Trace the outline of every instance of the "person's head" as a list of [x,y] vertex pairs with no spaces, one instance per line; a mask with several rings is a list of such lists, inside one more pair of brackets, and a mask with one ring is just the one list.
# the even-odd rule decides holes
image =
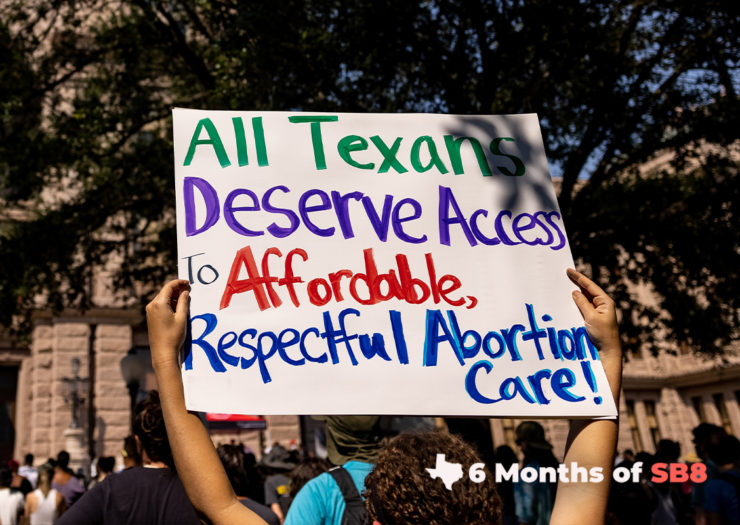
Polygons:
[[651,470],[653,464],[655,463],[655,459],[653,455],[644,451],[640,451],[635,456],[635,463],[643,463],[641,477],[644,479],[649,479]]
[[707,459],[707,448],[710,444],[714,444],[718,443],[722,436],[726,434],[723,428],[713,424],[707,423],[701,423],[692,430],[693,437],[693,441],[697,455],[703,459]]
[[217,451],[219,457],[234,491],[237,496],[245,497],[248,493],[248,476],[244,464],[244,451],[237,446],[228,444],[223,444],[218,446]]
[[17,460],[12,459],[8,461],[8,467],[11,471],[13,473],[17,473],[19,468],[19,464]]
[[501,445],[496,449],[495,453],[495,457],[496,463],[500,464],[508,469],[510,467],[514,464],[518,463],[518,459],[515,453],[512,448],[507,445]]
[[112,456],[107,456],[103,457],[100,457],[97,462],[97,470],[99,474],[108,474],[112,473],[115,466],[115,458]]
[[33,466],[34,459],[34,455],[29,453],[25,455],[24,460],[24,465],[29,466]]
[[54,473],[54,467],[48,463],[46,463],[38,467],[38,478],[37,483],[39,488],[50,487],[51,483]]
[[373,462],[382,448],[384,433],[381,427],[381,416],[326,416],[327,453],[329,461],[335,465],[342,465],[348,461],[352,460],[368,462]]
[[531,449],[548,450],[552,450],[552,445],[546,440],[544,428],[539,423],[532,421],[524,421],[518,425],[515,432],[516,434],[516,442],[520,447],[524,451]]
[[635,462],[642,462],[646,464],[651,463],[655,460],[654,459],[653,455],[647,452],[643,451],[639,452],[635,455]]
[[516,435],[516,444],[521,448],[524,458],[525,463],[536,461],[542,466],[555,466],[557,462],[552,453],[553,446],[546,440],[544,428],[539,423],[532,421],[524,421],[518,425],[515,431]]
[[123,448],[121,452],[124,459],[124,468],[128,468],[140,466],[142,462],[140,453],[137,446],[136,439],[133,435],[129,435],[124,440]]
[[290,473],[290,494],[293,498],[306,483],[320,474],[327,471],[330,467],[329,462],[324,459],[315,457],[311,457],[305,459],[296,466]]
[[63,450],[58,453],[56,460],[56,466],[63,470],[68,470],[70,459],[70,454],[65,450]]
[[152,462],[162,462],[170,467],[174,466],[158,394],[157,390],[151,390],[145,400],[138,403],[132,425],[133,433],[140,444],[142,458],[147,459]]
[[661,439],[658,443],[656,447],[655,459],[659,462],[673,463],[677,462],[681,452],[681,448],[679,443],[675,441],[667,439]]
[[707,448],[707,455],[718,467],[727,467],[740,466],[740,441],[734,436],[723,434],[716,443],[710,443]]
[[[502,503],[496,491],[493,476],[488,470],[483,481],[477,484],[468,476],[469,468],[482,461],[472,447],[454,435],[441,432],[430,432],[419,434],[402,434],[393,439],[379,454],[374,468],[365,481],[366,507],[371,519],[383,525],[403,525],[414,524],[437,525],[453,523],[464,523],[468,525],[499,524],[502,512]],[[448,490],[440,476],[433,477],[428,469],[439,468],[438,456],[442,454],[452,470],[459,464],[459,477]]]
[[[246,470],[252,469],[256,469],[257,465],[256,455],[250,451],[244,453],[244,465]],[[243,447],[240,447],[243,451]]]
[[625,449],[622,454],[622,458],[623,457],[625,461],[634,461],[634,456],[635,458],[634,451],[631,449]]

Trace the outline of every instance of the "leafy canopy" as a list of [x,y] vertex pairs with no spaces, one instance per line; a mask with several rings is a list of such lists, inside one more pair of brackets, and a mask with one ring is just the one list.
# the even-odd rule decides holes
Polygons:
[[[560,198],[575,255],[609,289],[626,313],[624,325],[628,344],[656,346],[666,335],[704,351],[714,351],[738,335],[738,204],[738,14],[731,2],[583,1],[463,0],[394,1],[326,0],[251,2],[200,0],[193,2],[132,0],[119,2],[42,0],[32,2],[8,1],[0,9],[0,102],[0,196],[4,201],[0,238],[0,322],[7,324],[30,311],[40,293],[49,307],[90,306],[93,272],[107,261],[116,265],[118,289],[134,298],[143,291],[135,283],[158,285],[175,267],[170,107],[234,109],[375,112],[539,113],[553,174],[562,177]],[[650,283],[659,301],[652,305],[634,301],[634,289],[627,283]],[[658,155],[667,159],[648,172],[636,168]]]

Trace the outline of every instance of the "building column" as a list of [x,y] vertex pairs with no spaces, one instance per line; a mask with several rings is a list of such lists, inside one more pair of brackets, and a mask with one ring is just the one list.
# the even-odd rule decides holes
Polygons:
[[[67,322],[54,320],[53,328],[54,338],[53,355],[51,370],[51,382],[54,386],[51,395],[51,415],[50,428],[52,432],[50,437],[51,447],[51,456],[55,456],[61,450],[65,449],[66,443],[65,431],[69,428],[72,422],[72,407],[70,398],[65,401],[63,378],[70,378],[74,376],[72,362],[74,358],[79,359],[80,367],[78,373],[81,378],[86,378],[88,367],[88,352],[90,332],[90,326],[84,322]],[[83,429],[83,439],[86,435],[87,421],[86,415],[90,400],[86,400],[78,409],[78,426]],[[78,394],[86,397],[87,391],[84,387],[79,389]],[[89,461],[86,451],[86,443],[82,442],[85,459]],[[71,459],[79,461],[80,457]]]
[[494,447],[498,447],[504,445],[508,445],[506,440],[504,428],[502,420],[493,417],[490,421],[492,437],[493,439]]
[[52,387],[52,369],[54,338],[53,328],[51,324],[44,323],[34,326],[31,339],[31,353],[34,365],[31,375],[31,407],[28,419],[30,427],[30,452],[40,461],[56,455],[51,446],[51,409]]
[[96,362],[95,371],[96,395],[95,402],[96,416],[95,443],[97,456],[117,456],[122,448],[124,438],[130,434],[130,425],[131,417],[129,392],[122,376],[120,362],[132,347],[132,327],[127,324],[98,324],[96,330],[95,353]]
[[722,420],[720,415],[716,408],[713,400],[710,394],[706,393],[701,395],[701,401],[702,405],[707,421],[708,422],[716,425],[722,427]]
[[724,392],[725,402],[734,435],[740,435],[740,407],[737,396],[740,395],[740,389],[736,390],[729,386]]
[[30,433],[31,426],[32,394],[31,386],[32,372],[32,358],[24,358],[19,367],[16,404],[15,427],[16,431],[13,457],[21,462],[26,454],[31,450]]
[[635,417],[637,424],[637,428],[643,445],[644,451],[654,454],[655,452],[655,445],[650,431],[650,427],[647,416],[644,404],[642,400],[635,400],[634,407]]
[[634,452],[638,452],[638,448],[632,437],[632,431],[630,426],[628,409],[624,392],[621,392],[618,410],[619,423],[618,430],[617,449],[620,454],[625,449],[630,449]]

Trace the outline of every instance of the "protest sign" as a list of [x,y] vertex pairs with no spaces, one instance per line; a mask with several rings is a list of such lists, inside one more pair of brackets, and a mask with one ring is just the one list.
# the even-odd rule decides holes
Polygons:
[[549,173],[536,115],[478,116],[207,111],[175,109],[173,113],[179,276],[191,282],[191,336],[182,368],[188,409],[213,412],[276,414],[377,414],[543,416],[615,416],[616,412],[597,352],[588,339],[581,316],[571,299],[572,286],[564,272],[573,262]]

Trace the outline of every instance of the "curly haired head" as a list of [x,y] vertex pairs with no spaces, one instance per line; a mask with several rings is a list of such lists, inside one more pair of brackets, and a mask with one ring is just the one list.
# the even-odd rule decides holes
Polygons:
[[[471,465],[482,462],[472,447],[456,436],[441,432],[431,432],[418,434],[402,434],[391,441],[378,457],[375,467],[365,480],[366,507],[372,519],[384,525],[439,525],[453,523],[464,523],[470,525],[499,524],[502,512],[502,503],[496,491],[492,475],[486,470],[485,480],[480,483],[473,482],[467,475]],[[464,476],[452,485],[452,490],[448,490],[441,479],[431,477],[426,468],[435,468],[437,454],[445,454],[445,461],[461,464]]]
[[172,468],[174,464],[163,417],[158,391],[152,390],[145,399],[138,403],[132,425],[133,434],[139,439],[142,448],[151,462],[163,462]]

